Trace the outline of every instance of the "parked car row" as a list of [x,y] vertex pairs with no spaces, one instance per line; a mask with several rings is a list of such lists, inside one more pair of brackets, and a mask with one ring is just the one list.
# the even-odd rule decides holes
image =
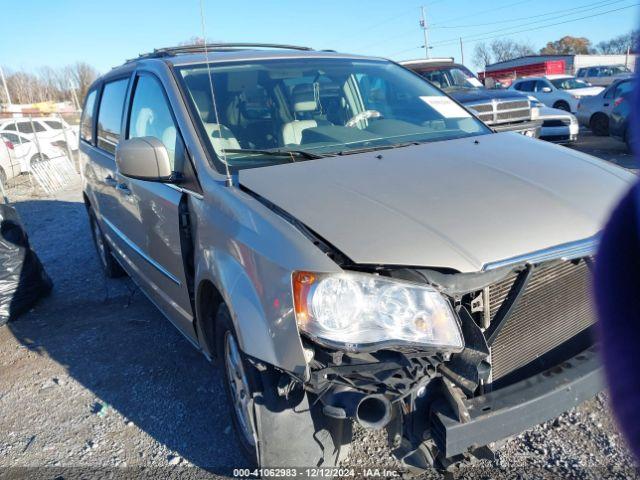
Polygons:
[[0,131],[0,180],[3,184],[7,181],[23,173],[28,173],[34,163],[52,158],[67,156],[69,152],[56,141],[54,137],[48,139],[38,137],[37,139],[32,135],[9,130]]
[[0,119],[0,134],[3,132],[10,132],[23,134],[30,140],[35,140],[37,134],[38,140],[45,141],[66,151],[68,142],[69,149],[73,151],[77,150],[79,141],[77,128],[71,127],[64,119],[56,117],[17,117],[15,118]]
[[[535,96],[526,94],[527,90],[514,89],[504,90],[485,88],[481,81],[463,65],[454,63],[452,59],[422,59],[402,62],[402,65],[414,71],[474,112],[479,118],[496,131],[514,131],[555,143],[569,143],[577,140],[579,127],[577,120],[569,111],[570,107],[562,108],[549,108]],[[556,101],[555,105],[566,106]]]

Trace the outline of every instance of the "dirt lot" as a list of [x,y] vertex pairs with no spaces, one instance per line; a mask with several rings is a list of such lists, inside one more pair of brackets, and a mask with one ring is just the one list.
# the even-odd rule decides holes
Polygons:
[[[233,468],[245,466],[234,439],[220,381],[220,372],[206,361],[127,279],[108,280],[102,275],[91,241],[78,184],[52,198],[13,195],[32,242],[55,284],[53,294],[21,319],[0,329],[0,479],[25,476],[46,478],[63,477],[157,475],[194,479],[229,474]],[[580,478],[635,477],[632,460],[608,412],[603,394],[557,419],[509,441],[493,462],[486,461],[462,471],[464,477],[530,476],[535,477],[563,475]],[[360,431],[349,462],[354,465],[394,467],[383,440]],[[634,166],[622,143],[585,135],[577,148],[630,168]]]

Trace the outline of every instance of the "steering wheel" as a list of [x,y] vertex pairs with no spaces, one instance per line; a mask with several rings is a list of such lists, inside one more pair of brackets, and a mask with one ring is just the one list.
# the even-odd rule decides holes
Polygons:
[[375,110],[365,110],[353,116],[346,122],[345,127],[355,127],[360,121],[375,118],[380,119],[384,116],[379,111]]

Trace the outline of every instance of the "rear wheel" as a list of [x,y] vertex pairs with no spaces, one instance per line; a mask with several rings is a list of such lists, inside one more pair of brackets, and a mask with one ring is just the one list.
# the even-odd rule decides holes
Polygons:
[[553,108],[555,108],[563,110],[569,112],[571,111],[569,104],[565,101],[559,101],[555,103],[554,102]]
[[111,249],[106,240],[103,234],[95,216],[92,210],[89,210],[89,220],[92,236],[98,255],[100,262],[107,277],[112,278],[116,278],[125,275],[125,272],[113,256]]
[[301,388],[295,388],[286,398],[278,395],[278,381],[283,374],[272,367],[261,364],[260,370],[241,350],[228,308],[221,304],[216,317],[218,350],[222,355],[223,379],[236,435],[247,460],[253,465],[273,467],[287,467],[303,465],[333,467],[344,457],[351,439],[351,426],[344,421],[338,422],[328,419]]
[[590,123],[590,128],[593,133],[597,136],[607,136],[609,133],[609,120],[607,116],[601,113],[597,113],[591,118]]

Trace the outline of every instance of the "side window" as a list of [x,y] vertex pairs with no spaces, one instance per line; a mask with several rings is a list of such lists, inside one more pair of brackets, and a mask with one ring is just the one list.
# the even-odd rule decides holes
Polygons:
[[523,81],[515,88],[521,91],[529,92],[533,91],[533,86],[534,82],[532,81]]
[[42,124],[42,123],[38,121],[34,121],[33,124],[34,127],[36,132],[42,132],[46,131],[46,129]]
[[28,134],[32,134],[34,133],[34,129],[31,124],[31,122],[24,122],[24,121],[18,123],[18,131],[22,133]]
[[15,123],[11,123],[4,127],[4,130],[16,131],[16,127]]
[[45,120],[44,123],[52,129],[57,130],[62,130],[63,128],[62,123],[58,121],[53,121]]
[[113,154],[114,154],[120,138],[122,116],[128,83],[128,79],[122,79],[105,84],[101,98],[98,116],[97,135],[97,146]]
[[184,146],[179,135],[162,87],[158,80],[152,76],[143,74],[137,80],[132,103],[127,138],[148,137],[154,137],[160,140],[166,147],[174,171],[181,171],[184,157]]
[[93,141],[93,123],[95,108],[96,94],[97,96],[96,90],[93,90],[87,94],[83,111],[80,126],[80,137],[87,142],[92,143]]
[[588,76],[591,77],[597,77],[599,74],[599,70],[596,68],[590,68],[588,71]]
[[586,70],[582,68],[578,70],[578,72],[576,76],[580,78],[586,76]]
[[615,91],[615,87],[611,88],[608,88],[604,94],[604,98],[606,98],[608,99],[612,98]]
[[550,85],[545,81],[543,81],[539,80],[535,82],[535,91],[538,92],[542,92],[544,88],[549,87],[550,89]]

